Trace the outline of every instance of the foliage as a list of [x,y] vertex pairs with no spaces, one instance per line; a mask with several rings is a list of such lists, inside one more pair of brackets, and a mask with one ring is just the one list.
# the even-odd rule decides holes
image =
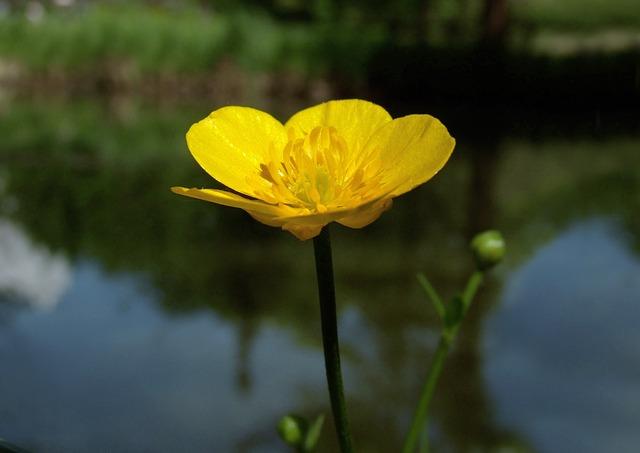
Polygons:
[[154,70],[195,71],[210,67],[228,46],[229,24],[193,10],[174,12],[133,7],[110,8],[106,7],[92,7],[84,11],[49,12],[42,21],[30,22],[24,17],[12,15],[0,20],[0,53],[18,60],[35,69],[81,69],[114,61],[133,64],[135,70],[142,71]]
[[376,27],[364,30],[354,29],[344,24],[330,26],[320,23],[302,23],[286,24],[279,22],[262,10],[246,10],[215,13],[193,9],[170,10],[131,6],[92,6],[80,11],[50,11],[41,21],[31,22],[25,17],[15,14],[0,18],[0,55],[23,64],[34,70],[81,71],[85,70],[126,71],[130,77],[153,73],[194,73],[211,71],[222,60],[229,58],[248,70],[263,71],[294,69],[304,73],[322,73],[336,60],[348,71],[353,71],[366,60],[371,48],[383,39]]
[[[35,71],[100,72],[118,71],[131,78],[154,74],[193,74],[210,73],[222,61],[231,60],[251,71],[270,72],[291,70],[307,75],[336,75],[359,78],[367,77],[370,61],[384,49],[424,47],[447,50],[473,48],[482,34],[484,10],[492,0],[406,0],[394,2],[354,0],[316,0],[308,3],[298,0],[273,0],[266,2],[190,2],[186,3],[158,2],[90,2],[70,8],[49,7],[41,18],[29,20],[20,8],[0,17],[0,58],[13,60]],[[640,13],[633,0],[604,1],[600,0],[555,2],[548,0],[534,0],[527,2],[512,2],[510,30],[520,52],[532,51],[531,32],[589,30],[626,27],[637,30],[640,26]]]
[[640,9],[636,0],[531,0],[520,2],[512,2],[514,13],[518,21],[525,22],[537,28],[561,29],[566,31],[575,30],[591,31],[606,28],[628,28],[638,30],[640,26]]
[[45,109],[34,103],[12,103],[12,108],[4,114],[0,114],[0,133],[3,137],[2,156],[35,161],[44,156],[57,158],[69,162],[83,162],[88,165],[95,164],[116,163],[126,159],[128,168],[136,168],[152,159],[165,158],[180,149],[187,150],[184,141],[184,131],[195,114],[188,109],[174,107],[170,109],[153,109],[136,103],[110,106],[94,102],[76,102],[70,110],[64,102],[49,100]]

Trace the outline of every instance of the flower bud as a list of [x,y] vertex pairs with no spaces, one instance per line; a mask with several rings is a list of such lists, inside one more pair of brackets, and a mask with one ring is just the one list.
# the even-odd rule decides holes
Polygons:
[[284,442],[292,446],[300,446],[304,439],[307,426],[307,422],[301,417],[293,415],[286,415],[280,419],[277,429]]
[[506,244],[500,232],[496,230],[489,230],[478,234],[473,238],[470,244],[470,248],[473,253],[478,269],[484,271],[489,269],[499,263],[503,258],[506,252]]

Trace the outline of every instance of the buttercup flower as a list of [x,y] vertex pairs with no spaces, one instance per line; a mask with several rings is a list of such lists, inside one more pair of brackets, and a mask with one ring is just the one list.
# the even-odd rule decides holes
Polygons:
[[241,208],[262,223],[289,231],[303,241],[317,236],[325,225],[333,221],[352,228],[362,228],[375,220],[391,206],[393,198],[406,192],[427,181],[441,169],[451,155],[455,142],[441,122],[430,115],[411,115],[394,119],[380,106],[363,100],[339,100],[324,103],[298,112],[283,125],[269,114],[252,108],[232,106],[219,109],[192,126],[186,136],[188,146],[193,156],[203,169],[218,181],[237,193],[222,190],[173,187],[175,193],[228,206]]

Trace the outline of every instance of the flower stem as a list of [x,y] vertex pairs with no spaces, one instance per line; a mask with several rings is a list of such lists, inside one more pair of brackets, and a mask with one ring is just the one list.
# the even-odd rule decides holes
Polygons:
[[342,382],[337,324],[335,293],[330,236],[326,225],[319,235],[314,238],[314,249],[320,304],[323,345],[325,361],[325,368],[334,422],[340,445],[341,453],[352,453],[352,448]]
[[469,307],[475,296],[479,288],[483,281],[484,276],[481,271],[476,270],[471,276],[468,281],[462,296],[466,313]]

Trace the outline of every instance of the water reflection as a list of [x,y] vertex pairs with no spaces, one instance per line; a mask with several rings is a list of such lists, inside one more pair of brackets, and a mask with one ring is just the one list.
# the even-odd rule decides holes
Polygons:
[[[59,302],[50,313],[20,309],[0,329],[0,360],[13,366],[0,380],[0,436],[35,450],[56,451],[176,451],[281,451],[273,426],[285,412],[329,413],[324,382],[311,247],[274,229],[263,227],[238,210],[220,208],[173,196],[167,188],[181,180],[204,186],[208,180],[174,137],[181,137],[192,105],[173,111],[130,103],[125,116],[112,113],[111,107],[77,102],[66,105],[52,103],[51,111],[27,104],[15,108],[1,148],[3,190],[0,196],[1,244],[28,251],[5,259],[11,262],[39,263],[30,282],[45,283],[44,275],[67,275],[64,285],[44,284]],[[640,296],[638,285],[608,287],[611,303],[570,313],[579,321],[568,349],[558,349],[554,342],[527,341],[527,328],[549,329],[549,318],[528,312],[530,293],[513,291],[525,275],[550,297],[562,281],[562,299],[582,307],[585,269],[569,271],[570,260],[583,260],[585,247],[595,247],[593,262],[614,272],[591,275],[594,283],[629,271],[628,261],[609,258],[607,236],[633,263],[640,246],[638,216],[640,185],[638,141],[631,133],[557,139],[555,134],[481,134],[476,125],[461,130],[458,151],[451,163],[432,183],[397,200],[394,208],[365,230],[335,229],[335,253],[347,390],[358,447],[365,452],[395,452],[407,427],[435,342],[435,319],[413,278],[417,269],[425,270],[447,296],[462,284],[471,266],[466,250],[466,237],[480,226],[499,225],[510,243],[509,262],[488,282],[470,316],[448,365],[434,411],[434,437],[438,451],[564,451],[574,445],[534,424],[546,389],[561,415],[583,429],[582,440],[598,434],[581,414],[606,412],[601,403],[614,404],[616,395],[595,401],[583,398],[584,387],[606,390],[612,383],[592,369],[571,375],[571,384],[561,383],[563,366],[600,351],[591,339],[598,328],[617,332],[640,315],[625,300]],[[623,336],[607,336],[604,341],[625,354],[601,356],[604,369],[634,362],[632,343]],[[515,379],[511,357],[546,357],[546,368]],[[534,264],[568,236],[574,238],[554,267]],[[595,215],[614,219],[615,228],[579,223]],[[320,451],[336,451],[329,423]],[[609,412],[627,424],[639,420],[631,413]],[[571,235],[572,225],[601,233]],[[590,324],[599,309],[607,326]],[[32,132],[20,127],[30,121],[40,126]],[[32,305],[38,297],[22,291]],[[619,396],[632,391],[619,384]],[[514,370],[527,374],[524,362]],[[523,402],[529,392],[538,399]]]
[[1,374],[3,429],[16,441],[36,451],[93,451],[99,448],[108,451],[179,451],[187,444],[192,451],[234,451],[233,444],[261,432],[268,433],[263,440],[277,442],[271,426],[279,415],[289,409],[302,385],[321,389],[323,383],[321,351],[298,345],[293,337],[280,329],[265,328],[256,333],[255,361],[249,366],[262,377],[256,380],[251,392],[238,397],[231,389],[235,386],[236,336],[233,324],[210,313],[201,313],[175,318],[159,310],[153,302],[154,293],[143,278],[132,275],[108,275],[94,263],[81,261],[73,272],[73,282],[58,308],[50,313],[24,312],[0,333],[2,362],[14,364]]
[[38,308],[53,309],[70,283],[70,268],[66,259],[58,254],[52,254],[45,248],[34,244],[27,235],[12,223],[0,218],[0,299],[9,299],[26,303]]
[[509,279],[503,294],[499,310],[490,317],[485,335],[486,379],[501,424],[518,432],[541,452],[556,452],[561,445],[563,451],[593,453],[602,451],[636,452],[640,437],[637,428],[640,418],[640,356],[637,346],[639,341],[637,323],[640,318],[639,298],[640,294],[640,259],[629,252],[618,223],[598,219],[574,225],[536,253],[532,259]]

